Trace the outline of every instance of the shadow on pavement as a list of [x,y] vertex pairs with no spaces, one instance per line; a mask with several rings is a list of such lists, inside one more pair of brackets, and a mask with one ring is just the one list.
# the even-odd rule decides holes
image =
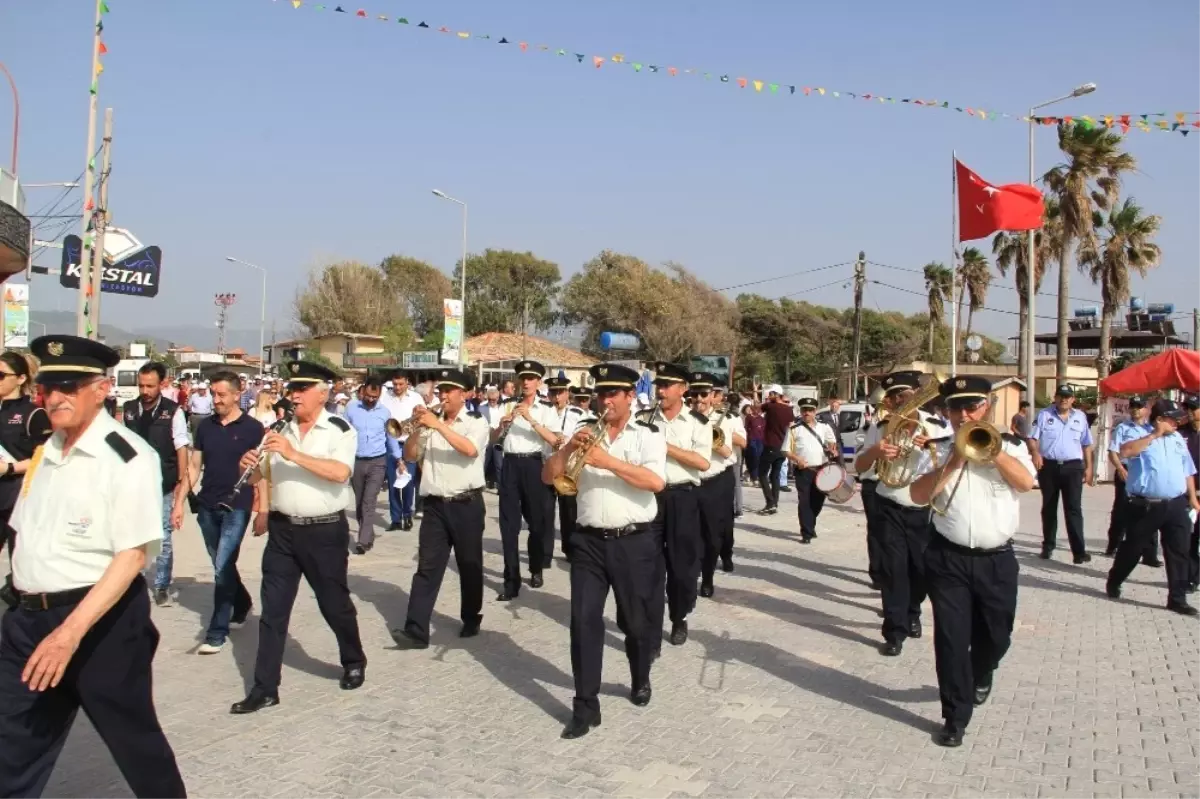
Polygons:
[[860,623],[852,622],[778,598],[744,590],[721,586],[710,601],[721,604],[747,608],[772,616],[780,620],[830,635],[857,644],[878,648],[879,641],[846,628],[878,629],[878,623]]

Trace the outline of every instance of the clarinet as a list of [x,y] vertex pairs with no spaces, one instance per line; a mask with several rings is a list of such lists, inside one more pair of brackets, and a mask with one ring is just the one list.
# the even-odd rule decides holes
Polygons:
[[[245,470],[236,483],[226,500],[218,504],[219,508],[226,511],[233,511],[232,506],[255,470],[259,468],[257,464]],[[291,421],[294,414],[294,409],[286,406],[283,410],[283,416],[268,428],[267,433],[280,433]],[[261,456],[266,442],[266,435],[254,451]]]

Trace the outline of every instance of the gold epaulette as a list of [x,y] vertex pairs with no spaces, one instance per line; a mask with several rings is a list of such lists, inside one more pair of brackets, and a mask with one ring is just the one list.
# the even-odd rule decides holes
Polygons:
[[31,458],[23,479],[21,491],[22,498],[27,495],[31,485],[33,477],[42,459],[44,445],[39,445],[35,450]]

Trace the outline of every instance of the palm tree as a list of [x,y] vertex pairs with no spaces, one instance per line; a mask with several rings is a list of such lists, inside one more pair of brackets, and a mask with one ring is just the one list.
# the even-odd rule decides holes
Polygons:
[[983,306],[992,277],[988,260],[980,250],[974,247],[969,247],[964,249],[959,267],[959,278],[958,317],[960,325],[962,318],[961,309],[964,298],[969,298],[967,322],[964,337],[969,336],[971,332],[974,312]]
[[[1025,346],[1033,346],[1025,337],[1028,319],[1028,234],[1001,232],[994,237],[992,250],[996,260],[997,271],[1005,278],[1009,270],[1013,270],[1019,303],[1018,364],[1025,364]],[[1061,251],[1061,215],[1057,198],[1047,194],[1044,198],[1044,212],[1042,229],[1032,232],[1035,236],[1035,292],[1039,292],[1046,273]]]
[[1136,158],[1121,150],[1122,136],[1106,128],[1086,128],[1080,125],[1060,125],[1058,129],[1059,145],[1068,161],[1049,170],[1043,179],[1048,188],[1059,199],[1062,224],[1062,240],[1058,260],[1059,266],[1056,383],[1065,379],[1068,357],[1069,274],[1066,261],[1072,245],[1096,249],[1096,235],[1093,225],[1093,214],[1096,209],[1107,210],[1117,201],[1122,174],[1136,169]]
[[1158,215],[1143,215],[1143,209],[1131,198],[1126,198],[1123,204],[1114,208],[1105,221],[1100,213],[1095,214],[1094,226],[1101,234],[1081,246],[1078,254],[1079,264],[1100,287],[1103,301],[1099,351],[1096,361],[1099,380],[1107,377],[1111,366],[1111,322],[1119,307],[1130,298],[1130,270],[1142,276],[1161,259],[1161,248],[1151,241],[1159,230],[1161,219]]
[[927,291],[928,313],[928,350],[930,362],[934,361],[934,335],[935,327],[943,324],[944,320],[945,300],[952,297],[953,272],[941,262],[930,262],[924,266],[925,283]]

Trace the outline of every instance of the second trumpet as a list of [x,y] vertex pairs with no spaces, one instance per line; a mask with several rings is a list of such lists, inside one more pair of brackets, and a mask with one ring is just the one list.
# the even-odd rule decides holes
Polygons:
[[606,409],[595,422],[584,428],[591,436],[590,440],[584,445],[579,447],[569,455],[564,473],[554,478],[553,484],[555,489],[560,496],[575,496],[578,492],[578,480],[586,463],[587,457],[592,448],[596,446],[607,447],[607,437],[605,433],[605,419],[609,411]]
[[[401,422],[393,418],[389,419],[385,424],[385,430],[388,436],[396,439],[409,437],[416,430],[418,423],[415,418],[411,417],[407,420]],[[440,416],[441,412],[441,405],[428,407],[427,411],[436,415]]]

